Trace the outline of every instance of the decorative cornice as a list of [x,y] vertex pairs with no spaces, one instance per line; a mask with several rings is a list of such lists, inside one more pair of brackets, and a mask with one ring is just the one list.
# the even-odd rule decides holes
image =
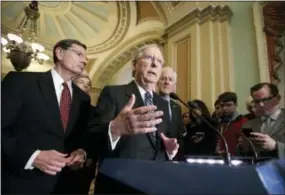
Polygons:
[[206,21],[208,20],[217,21],[215,20],[223,21],[227,20],[228,21],[230,20],[233,14],[233,13],[229,6],[227,5],[223,6],[219,5],[216,6],[210,5],[202,9],[198,8],[196,8],[180,19],[167,27],[166,27],[164,36],[171,36],[171,35],[181,31],[181,29],[188,27],[189,25],[193,23],[197,23],[201,24]]

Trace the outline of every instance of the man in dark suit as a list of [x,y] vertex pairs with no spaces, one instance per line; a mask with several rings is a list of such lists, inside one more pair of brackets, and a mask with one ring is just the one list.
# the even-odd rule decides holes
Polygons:
[[175,88],[176,88],[177,74],[173,69],[169,67],[165,67],[162,71],[160,78],[158,82],[158,90],[159,94],[163,99],[167,101],[169,111],[170,125],[171,129],[168,135],[170,137],[177,138],[180,148],[179,146],[179,151],[175,157],[175,160],[182,160],[184,159],[183,150],[183,136],[186,132],[186,130],[183,123],[182,116],[181,106],[172,100],[170,98],[169,94],[173,92],[174,92]]
[[[285,114],[284,109],[280,108],[281,97],[278,90],[277,86],[271,83],[260,83],[251,87],[251,95],[253,99],[253,107],[254,113],[256,117],[252,119],[247,121],[241,128],[249,128],[253,131],[249,137],[255,146],[256,149],[259,156],[263,157],[284,158],[285,156],[285,126],[284,128],[285,120]],[[250,150],[248,143],[241,137],[237,150],[241,155],[246,155]]]
[[68,180],[72,175],[72,169],[78,167],[84,162],[86,155],[83,145],[81,145],[80,138],[83,134],[88,122],[88,113],[90,106],[90,97],[72,83],[71,78],[76,75],[82,72],[86,64],[86,46],[76,40],[67,39],[59,41],[54,47],[53,54],[55,67],[50,71],[42,73],[22,72],[10,72],[4,79],[2,83],[2,100],[1,104],[2,112],[1,122],[2,138],[2,193],[27,194],[35,193],[40,194],[61,193],[68,193]]
[[[110,142],[109,149],[109,154],[105,157],[110,157],[149,160],[167,160],[171,159],[176,155],[179,146],[176,139],[166,137],[170,133],[169,122],[169,114],[167,102],[154,92],[154,90],[160,76],[164,61],[161,51],[157,45],[152,44],[145,46],[139,50],[133,62],[134,74],[134,81],[126,85],[116,86],[106,86],[102,91],[98,100],[97,106],[98,116],[100,116],[99,120],[95,118],[99,124],[95,122],[95,124],[109,133],[109,138]],[[95,189],[95,193],[128,193],[118,188],[106,180],[99,174],[96,181]]]

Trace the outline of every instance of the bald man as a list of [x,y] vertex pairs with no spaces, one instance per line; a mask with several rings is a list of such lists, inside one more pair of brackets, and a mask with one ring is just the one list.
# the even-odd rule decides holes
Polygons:
[[158,92],[161,97],[166,101],[167,101],[169,110],[169,117],[171,125],[171,129],[178,129],[175,131],[170,131],[171,133],[167,135],[170,137],[177,138],[179,143],[179,151],[175,158],[173,159],[178,160],[183,160],[183,150],[182,152],[183,146],[183,135],[186,131],[182,118],[182,114],[181,107],[176,103],[172,100],[170,98],[169,94],[175,91],[176,86],[177,76],[176,72],[171,68],[169,67],[165,67],[162,71],[160,78],[158,82]]

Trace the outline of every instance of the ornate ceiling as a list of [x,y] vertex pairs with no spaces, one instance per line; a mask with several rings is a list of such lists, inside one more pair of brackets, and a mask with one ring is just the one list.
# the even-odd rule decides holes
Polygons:
[[[148,41],[159,40],[167,23],[164,12],[159,2],[127,2],[129,1],[113,2],[105,1],[99,2],[95,1],[83,2],[66,1],[60,2],[45,2],[39,1],[39,8],[40,16],[37,27],[37,42],[41,43],[46,49],[46,53],[52,57],[52,47],[59,39],[72,38],[77,39],[86,44],[88,54],[89,62],[86,68],[92,78],[108,78],[126,62],[132,58],[132,52],[127,52],[135,47]],[[7,2],[1,2],[1,11],[2,15],[1,22],[2,36],[6,36],[7,33],[15,31],[25,14],[24,9],[30,2]],[[1,70],[5,72],[12,70],[8,60],[1,60],[5,67]],[[50,66],[45,66],[41,71],[45,71]],[[94,83],[98,83],[98,79],[93,79]],[[48,64],[53,65],[51,60]],[[28,71],[32,71],[30,67]]]
[[[38,25],[38,42],[42,43],[48,50],[51,50],[55,42],[61,39],[68,38],[78,39],[83,42],[88,46],[88,53],[91,54],[99,53],[112,47],[116,44],[123,38],[127,31],[130,18],[130,8],[127,2],[73,2],[67,1],[65,2],[39,2],[40,18]],[[30,2],[3,2],[1,6],[2,16],[2,24],[3,22],[2,30],[6,32],[15,30],[22,19],[24,15],[24,9]]]
[[[37,41],[45,46],[47,55],[52,56],[52,50],[53,46],[59,39],[72,38],[80,40],[88,46],[87,50],[89,61],[86,68],[92,80],[92,85],[100,89],[111,76],[127,62],[129,62],[137,48],[144,44],[152,42],[160,42],[163,34],[166,27],[180,18],[180,16],[189,12],[189,7],[202,7],[205,5],[201,2],[165,2],[143,1],[136,2],[134,1],[122,1],[118,2],[104,1],[100,2],[96,1],[77,1],[47,2],[39,1],[39,5],[40,17],[38,23]],[[7,32],[14,32],[24,16],[24,9],[30,2],[24,1],[15,2],[1,1],[1,24],[2,34],[5,38]],[[13,70],[8,60],[2,60],[2,72],[6,72]],[[45,71],[54,64],[50,61],[40,70]],[[28,71],[33,71],[33,67],[42,65],[35,65],[28,68]],[[34,70],[39,72],[39,69]]]

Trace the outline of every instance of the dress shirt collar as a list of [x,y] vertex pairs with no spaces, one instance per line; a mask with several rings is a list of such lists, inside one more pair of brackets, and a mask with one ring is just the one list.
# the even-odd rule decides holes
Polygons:
[[[54,85],[57,92],[60,88],[61,90],[62,85],[65,81],[63,79],[57,72],[54,68],[52,70],[51,68],[51,73],[54,84]],[[70,80],[65,82],[67,83],[67,84],[71,93],[72,93],[72,81]]]
[[269,118],[274,121],[276,121],[281,113],[281,109],[279,107],[275,112],[268,116],[263,116],[261,117],[262,121],[268,120],[266,119]]
[[[143,88],[135,81],[134,81],[138,88],[140,93],[143,100],[144,102],[145,98],[145,94],[147,91]],[[153,91],[148,91],[151,95],[153,98]]]

